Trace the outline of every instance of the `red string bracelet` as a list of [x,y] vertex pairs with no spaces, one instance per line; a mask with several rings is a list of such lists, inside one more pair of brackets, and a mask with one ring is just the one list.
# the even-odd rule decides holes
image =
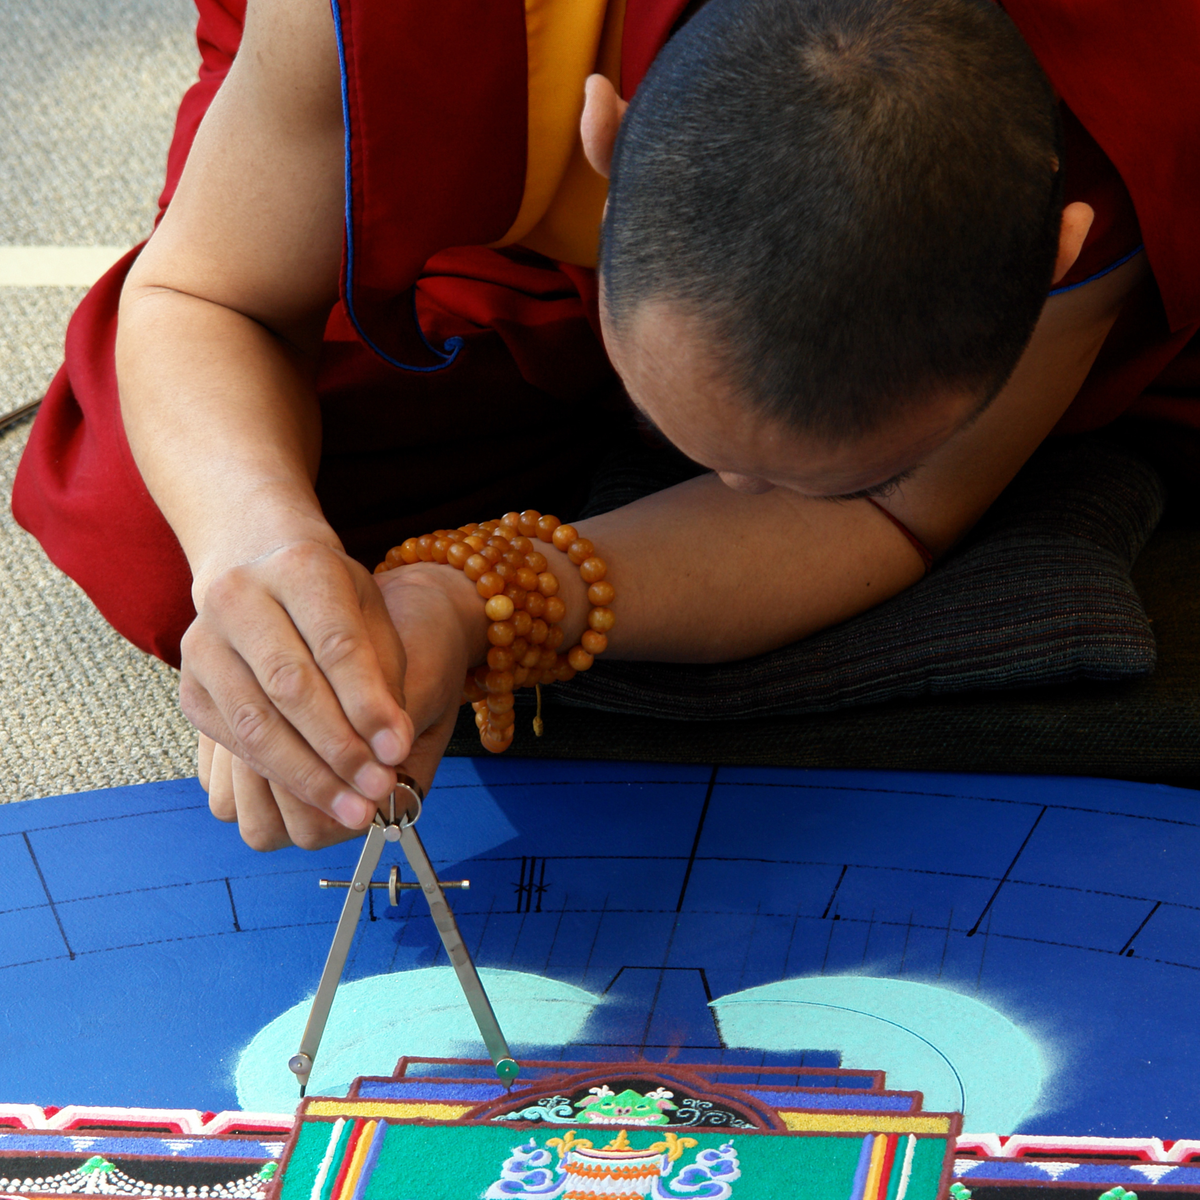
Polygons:
[[932,553],[916,535],[899,519],[872,497],[864,497],[887,518],[903,535],[909,542],[920,557],[924,566],[924,574],[928,574],[934,564],[934,557]]

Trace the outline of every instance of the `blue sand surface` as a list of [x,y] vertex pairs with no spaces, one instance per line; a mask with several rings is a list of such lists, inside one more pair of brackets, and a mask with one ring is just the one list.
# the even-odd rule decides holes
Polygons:
[[[825,1067],[819,1087],[863,1086],[837,1066],[889,1069],[891,1086],[920,1089],[903,1038],[881,1038],[876,1062],[862,1034],[803,1012],[842,1003],[849,990],[910,997],[868,1015],[901,1026],[975,1081],[981,1119],[1030,1133],[1200,1137],[1200,1039],[1193,1037],[1200,978],[1200,794],[1175,788],[1098,780],[505,760],[446,760],[420,825],[427,848],[446,878],[470,877],[471,891],[449,896],[479,965],[521,980],[528,996],[550,1004],[562,984],[599,999],[566,1044],[519,1045],[528,1058],[618,1060],[636,1056],[745,1065],[790,1064]],[[237,1106],[236,1064],[260,1032],[313,994],[342,898],[315,886],[319,876],[349,878],[359,846],[258,855],[211,817],[195,780],[0,805],[0,1102],[150,1105],[218,1110]],[[448,967],[420,894],[408,893],[394,910],[375,892],[348,963],[346,981]],[[329,1036],[366,1044],[373,1074],[388,1075],[399,1054],[437,1052],[428,1045],[396,1044],[405,1027],[369,1008]],[[1028,1069],[1008,1076],[993,1064],[1006,1045],[1031,1048]],[[773,1024],[763,1018],[765,998],[786,1014]],[[1041,1072],[1037,1100],[1018,1095]],[[990,1029],[1001,1042],[970,1049]]]

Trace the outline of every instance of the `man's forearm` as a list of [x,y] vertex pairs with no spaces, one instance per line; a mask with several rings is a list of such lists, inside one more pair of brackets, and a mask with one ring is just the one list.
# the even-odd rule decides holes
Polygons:
[[924,574],[918,555],[881,513],[864,501],[840,502],[809,498],[779,489],[757,495],[733,492],[712,475],[706,475],[577,525],[604,553],[617,594],[617,624],[609,638],[612,658],[691,662],[730,661],[769,651],[847,619],[904,590]]
[[[613,657],[667,661],[728,661],[766,652],[843,621],[899,593],[922,577],[923,565],[914,549],[886,517],[866,502],[813,499],[780,488],[758,495],[732,491],[710,474],[579,525],[608,561],[618,594],[617,623],[609,643]],[[970,530],[1060,418],[1078,392],[1127,296],[1146,273],[1139,258],[1083,288],[1051,298],[1014,376],[983,415],[927,457],[912,476],[881,502],[939,555]],[[577,606],[587,609],[580,591]]]
[[258,556],[288,536],[307,533],[334,540],[322,518],[312,485],[320,453],[320,421],[314,389],[297,353],[255,321],[219,305],[178,292],[127,285],[117,342],[117,362],[123,418],[133,456],[150,492],[179,539],[199,585],[226,565]]

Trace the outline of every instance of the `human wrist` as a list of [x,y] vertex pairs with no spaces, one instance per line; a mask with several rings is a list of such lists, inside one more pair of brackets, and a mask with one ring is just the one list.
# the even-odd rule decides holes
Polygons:
[[[459,570],[483,602],[488,647],[483,662],[467,671],[462,700],[473,704],[483,747],[498,754],[511,743],[514,727],[514,692],[523,687],[539,687],[535,733],[542,736],[540,685],[565,681],[593,665],[595,655],[607,650],[607,634],[616,620],[610,606],[616,592],[606,577],[608,568],[589,539],[555,517],[530,510],[520,513],[512,512],[499,519],[411,538],[391,549],[375,570],[378,575],[401,567],[435,569],[444,565]],[[567,599],[574,600],[572,619],[568,622]],[[464,587],[458,592],[466,602],[468,594]]]
[[345,554],[341,540],[322,515],[314,500],[311,506],[303,503],[259,498],[257,502],[228,504],[227,510],[209,522],[196,522],[189,535],[180,539],[192,573],[192,598],[198,611],[213,581],[229,570],[262,560],[287,547],[305,544],[322,546],[337,554]]
[[453,609],[464,647],[468,667],[475,667],[485,662],[489,644],[487,637],[487,623],[483,615],[481,601],[474,584],[460,572],[443,564],[417,562],[391,574],[395,587],[408,587],[433,590]]

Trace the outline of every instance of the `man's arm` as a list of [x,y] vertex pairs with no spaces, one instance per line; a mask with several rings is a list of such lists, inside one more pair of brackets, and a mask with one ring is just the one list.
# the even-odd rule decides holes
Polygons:
[[[342,242],[343,136],[336,44],[326,0],[251,0],[241,50],[200,129],[171,207],[128,277],[122,300],[116,353],[122,412],[133,455],[151,493],[179,539],[193,572],[198,619],[185,637],[182,695],[192,721],[282,787],[353,827],[370,815],[361,797],[385,797],[412,738],[412,725],[402,708],[403,652],[372,578],[346,556],[320,510],[313,487],[320,451],[320,424],[313,379],[323,327],[337,295]],[[314,840],[336,826],[321,816]]]

